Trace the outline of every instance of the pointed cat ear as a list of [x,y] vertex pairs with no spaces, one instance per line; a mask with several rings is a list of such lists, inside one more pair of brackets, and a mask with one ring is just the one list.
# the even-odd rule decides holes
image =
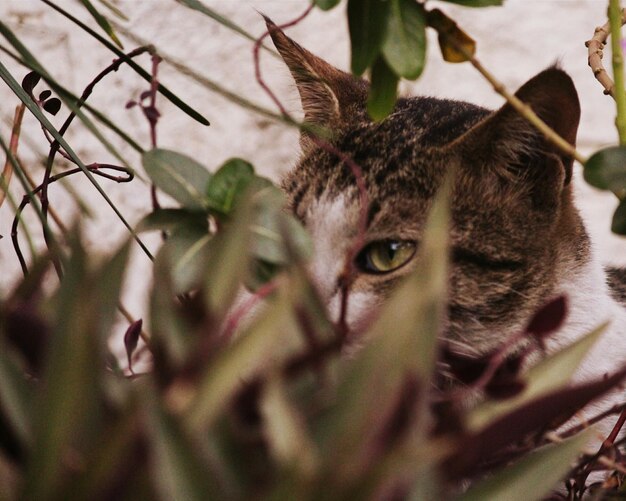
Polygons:
[[[332,129],[348,117],[347,111],[352,105],[365,103],[367,96],[367,85],[364,80],[356,78],[349,74],[339,70],[303,48],[291,39],[267,17],[265,17],[266,24],[274,44],[290,71],[296,83],[305,115],[305,122],[315,126]],[[303,132],[301,136],[301,145],[304,151],[311,146],[307,133]]]
[[[479,158],[486,167],[494,166],[506,177],[512,177],[526,183],[535,181],[539,192],[535,188],[535,193],[552,199],[565,186],[571,182],[573,159],[555,148],[525,119],[516,112],[510,104],[506,104],[499,110],[472,128],[458,141],[465,144],[464,150],[470,149],[475,158]],[[533,77],[517,91],[516,96],[532,108],[535,113],[549,126],[571,144],[575,144],[580,115],[580,106],[577,93],[572,80],[565,72],[554,66]]]

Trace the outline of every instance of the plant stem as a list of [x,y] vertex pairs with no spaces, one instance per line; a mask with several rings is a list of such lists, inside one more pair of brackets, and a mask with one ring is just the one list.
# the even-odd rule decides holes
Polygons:
[[612,61],[614,85],[614,98],[616,102],[617,114],[615,121],[619,137],[619,141],[620,145],[626,145],[626,95],[624,87],[624,61],[621,43],[622,12],[620,4],[620,0],[609,0],[608,16],[610,25],[611,36]]

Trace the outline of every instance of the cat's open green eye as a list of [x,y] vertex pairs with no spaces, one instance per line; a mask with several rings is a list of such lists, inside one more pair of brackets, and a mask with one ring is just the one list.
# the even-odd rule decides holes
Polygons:
[[356,264],[363,272],[380,274],[394,271],[410,261],[415,253],[416,247],[415,242],[398,240],[380,240],[368,244],[359,254],[356,259]]

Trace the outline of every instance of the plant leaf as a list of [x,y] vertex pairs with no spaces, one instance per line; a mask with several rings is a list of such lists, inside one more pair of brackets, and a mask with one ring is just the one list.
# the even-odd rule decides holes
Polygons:
[[21,86],[28,95],[32,98],[33,96],[33,91],[34,87],[38,84],[42,77],[35,71],[31,71],[25,75],[22,81]]
[[520,460],[496,474],[471,487],[467,492],[459,497],[457,501],[524,501],[532,499],[544,499],[556,487],[558,482],[570,470],[572,462],[590,439],[591,432],[586,432],[560,443],[543,447],[529,454]]
[[190,157],[170,150],[156,148],[144,153],[142,157],[142,163],[146,172],[154,184],[181,204],[185,208],[195,210],[206,209],[207,205],[204,190],[212,175],[200,164]]
[[52,98],[48,100],[43,104],[43,109],[52,115],[56,115],[61,108],[61,100],[57,98]]
[[27,447],[31,446],[33,441],[32,426],[33,415],[30,411],[34,398],[34,389],[24,376],[23,370],[4,349],[0,353],[0,405],[1,409],[0,414],[4,415],[19,439],[22,445]]
[[605,190],[619,191],[626,188],[626,147],[622,146],[615,146],[603,149],[593,154],[587,161],[584,166],[584,178],[588,183],[597,188]]
[[614,213],[612,218],[611,231],[619,235],[626,235],[626,201],[622,200],[617,208]]
[[120,49],[123,49],[124,47],[106,18],[101,14],[98,11],[89,0],[80,0],[84,7],[86,8],[97,23],[111,39]]
[[590,332],[573,343],[530,368],[523,378],[527,383],[526,387],[520,395],[512,399],[499,402],[485,402],[467,414],[466,419],[466,425],[472,430],[479,430],[495,419],[533,400],[567,385],[577,368],[605,330],[608,324],[605,323]]
[[348,0],[348,23],[350,35],[352,52],[351,61],[352,72],[357,75],[361,75],[374,61],[380,53],[385,36],[390,3],[386,0]]
[[157,209],[143,218],[137,226],[136,231],[139,232],[161,230],[159,231],[172,230],[185,225],[192,226],[196,226],[203,229],[204,232],[208,233],[207,215],[204,212],[192,211],[185,209]]
[[253,166],[246,161],[238,158],[234,158],[229,160],[212,176],[205,189],[209,207],[223,214],[229,214],[245,192],[255,176]]
[[443,58],[446,62],[457,63],[468,61],[470,57],[474,55],[476,50],[476,42],[466,33],[451,19],[439,9],[434,9],[427,12],[427,19],[429,26],[433,27],[438,33],[438,39]]
[[329,10],[337,6],[340,2],[340,0],[314,0],[317,7],[318,7],[322,10]]
[[384,58],[378,57],[374,63],[371,75],[371,84],[368,98],[367,107],[368,112],[372,119],[379,121],[383,119],[393,110],[397,96],[398,77],[396,75],[388,65]]
[[390,68],[399,76],[413,80],[419,77],[424,68],[426,52],[426,21],[423,6],[411,0],[392,0],[386,37],[383,46],[383,54]]

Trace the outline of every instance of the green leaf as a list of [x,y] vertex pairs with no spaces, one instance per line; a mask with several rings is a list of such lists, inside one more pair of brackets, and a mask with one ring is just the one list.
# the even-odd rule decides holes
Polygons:
[[285,265],[290,261],[285,244],[285,237],[288,237],[295,251],[301,258],[306,259],[310,255],[311,247],[310,239],[306,231],[294,217],[285,213],[284,208],[284,194],[274,186],[268,186],[257,193],[254,198],[255,208],[255,216],[251,226],[252,235],[251,250],[252,255],[262,261],[273,264]]
[[374,61],[380,53],[385,35],[390,2],[386,0],[348,0],[348,22],[351,41],[352,58],[351,67],[354,74],[361,75]]
[[98,322],[100,315],[100,297],[87,269],[87,256],[79,241],[79,237],[75,231],[72,244],[72,256],[68,263],[53,307],[56,314],[56,324],[48,350],[48,358],[42,381],[44,391],[40,393],[34,417],[34,432],[35,440],[25,477],[23,499],[36,500],[54,499],[66,474],[64,470],[66,463],[60,460],[70,447],[86,446],[88,437],[98,432],[96,425],[99,398],[98,369],[104,362],[104,355],[100,350],[103,341],[99,339]]
[[337,6],[340,2],[340,0],[314,0],[317,7],[318,7],[322,10],[329,10]]
[[207,499],[220,499],[223,495],[215,481],[215,477],[210,468],[202,459],[192,441],[183,431],[177,421],[162,408],[156,396],[147,391],[143,393],[146,398],[146,409],[148,413],[149,424],[146,428],[150,441],[150,450],[154,466],[151,470],[152,479],[162,499],[196,501],[203,501]]
[[80,0],[81,2],[89,12],[97,23],[120,49],[123,49],[123,45],[119,39],[111,26],[106,18],[101,14],[98,11],[89,0]]
[[25,378],[23,370],[12,358],[5,348],[0,351],[0,406],[2,410],[0,414],[4,415],[24,446],[28,447],[32,445],[33,438],[32,433],[32,405],[34,398],[34,389]]
[[372,67],[371,82],[367,105],[368,112],[372,119],[379,121],[385,118],[393,109],[396,101],[397,95],[398,78],[383,58],[379,56]]
[[599,151],[593,154],[587,161],[584,166],[584,179],[593,186],[605,190],[619,191],[626,188],[626,147],[620,146],[614,146]]
[[426,22],[423,7],[419,4],[412,0],[392,0],[386,37],[383,46],[383,54],[390,68],[399,76],[413,80],[420,76],[424,68],[426,51]]
[[530,368],[524,376],[526,387],[520,394],[513,398],[501,401],[488,401],[480,405],[468,413],[465,420],[469,429],[477,431],[496,419],[529,402],[534,399],[555,391],[566,386],[584,358],[589,352],[602,333],[606,330],[607,324],[605,323],[590,332],[573,343]]
[[542,499],[550,494],[557,486],[558,481],[570,470],[572,462],[590,439],[591,433],[587,432],[578,435],[562,443],[546,446],[531,453],[509,467],[470,488],[467,492],[459,497],[457,501],[525,501],[535,499]]
[[203,212],[191,211],[184,209],[157,209],[143,218],[136,227],[136,231],[140,232],[160,230],[173,230],[180,226],[187,225],[202,228],[208,233],[207,215]]
[[206,209],[207,205],[204,190],[212,175],[200,164],[193,159],[177,152],[157,148],[144,153],[142,157],[142,163],[146,172],[154,184],[181,204],[184,208],[196,210],[201,209]]
[[165,258],[171,265],[172,282],[176,294],[185,293],[201,285],[208,260],[209,243],[212,237],[203,228],[193,225],[181,225],[169,237],[161,248],[158,258]]
[[441,0],[450,3],[455,3],[463,6],[470,7],[480,7],[497,6],[501,6],[504,0]]
[[238,201],[246,191],[251,182],[255,178],[253,166],[246,161],[238,158],[234,158],[229,160],[215,173],[206,186],[206,194],[209,207],[223,214],[229,214]]
[[612,232],[621,235],[626,235],[626,201],[622,200],[613,215],[611,229]]
[[210,243],[209,250],[209,264],[208,262],[204,289],[209,309],[218,319],[222,317],[230,306],[248,272],[250,256],[249,251],[251,235],[249,223],[253,213],[253,207],[250,199],[246,199],[237,206],[233,219],[226,224],[214,237]]

